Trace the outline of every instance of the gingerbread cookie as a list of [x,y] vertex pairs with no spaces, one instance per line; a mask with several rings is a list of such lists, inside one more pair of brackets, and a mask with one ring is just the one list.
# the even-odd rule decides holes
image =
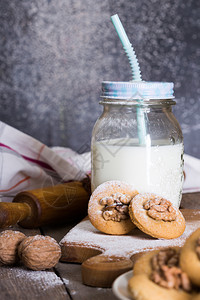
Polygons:
[[90,220],[94,227],[103,232],[109,234],[121,235],[129,232],[136,226],[131,222],[128,211],[128,207],[133,197],[138,194],[138,191],[134,189],[131,185],[120,181],[107,181],[96,188],[91,197],[89,201],[88,208],[88,215]]
[[182,235],[185,229],[185,220],[182,214],[179,209],[173,206],[171,202],[159,196],[149,193],[144,194],[138,194],[130,204],[129,207],[129,214],[132,221],[140,230],[149,235],[156,238],[160,238],[169,239],[176,238]]
[[181,267],[188,275],[193,284],[194,284],[200,287],[200,228],[191,234],[191,235],[186,241],[182,249],[180,259],[180,263]]
[[154,251],[148,253],[139,258],[134,267],[134,276],[129,280],[128,287],[133,299],[138,300],[142,299],[143,300],[186,300],[193,299],[192,288],[191,283],[186,273],[182,271],[179,265],[179,248],[166,248],[166,249]]

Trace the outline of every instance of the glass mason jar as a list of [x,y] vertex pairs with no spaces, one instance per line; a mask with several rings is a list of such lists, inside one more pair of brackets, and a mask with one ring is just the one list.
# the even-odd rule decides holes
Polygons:
[[155,82],[102,82],[102,101],[100,102],[104,107],[103,113],[96,122],[93,130],[91,146],[92,156],[92,172],[91,176],[92,186],[92,191],[99,185],[104,182],[110,180],[120,180],[132,184],[140,193],[149,192],[159,195],[171,201],[175,206],[179,207],[182,193],[183,175],[183,139],[181,129],[175,117],[172,112],[172,105],[175,105],[173,93],[173,83]]

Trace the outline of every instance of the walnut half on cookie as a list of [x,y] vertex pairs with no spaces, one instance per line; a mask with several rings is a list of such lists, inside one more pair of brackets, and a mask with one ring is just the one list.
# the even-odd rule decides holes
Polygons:
[[88,215],[90,220],[94,227],[103,232],[109,234],[113,234],[118,235],[125,234],[131,231],[135,226],[131,221],[129,216],[128,207],[131,201],[138,193],[138,191],[130,185],[126,183],[119,181],[107,181],[96,188],[91,197],[89,201],[88,208]]
[[180,267],[179,261],[180,249],[176,247],[171,248],[167,248],[162,250],[155,250],[148,253],[139,258],[135,264],[134,269],[134,273],[133,277],[129,280],[128,287],[133,299],[138,300],[142,299],[143,300],[192,300],[197,295],[193,292],[191,283],[187,275]]
[[147,193],[145,194],[138,194],[130,204],[129,207],[129,214],[132,221],[140,230],[149,235],[153,237],[158,238],[169,239],[176,238],[182,235],[185,229],[185,220],[182,214],[179,209],[172,205],[170,201],[163,198],[154,194]]

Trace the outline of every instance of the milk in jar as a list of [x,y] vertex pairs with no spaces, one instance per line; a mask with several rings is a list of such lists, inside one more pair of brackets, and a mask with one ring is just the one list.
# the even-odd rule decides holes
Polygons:
[[173,83],[161,82],[102,82],[102,99],[100,103],[103,105],[103,113],[96,122],[93,130],[91,147],[92,157],[92,172],[91,177],[92,191],[99,185],[104,182],[110,180],[120,180],[131,184],[141,193],[145,192],[154,193],[167,199],[179,208],[182,194],[183,174],[183,138],[180,126],[172,111],[172,107],[175,103],[173,93]]
[[104,141],[95,143],[92,150],[93,154],[92,165],[93,163],[92,182],[92,188],[93,190],[102,183],[109,180],[120,180],[134,185],[140,193],[146,192],[155,193],[165,198],[170,200],[173,204],[177,206],[181,199],[181,193],[183,176],[182,163],[181,158],[183,154],[183,144],[146,147],[132,146],[130,141],[124,141],[124,145],[122,146],[123,140],[118,143],[115,141]]

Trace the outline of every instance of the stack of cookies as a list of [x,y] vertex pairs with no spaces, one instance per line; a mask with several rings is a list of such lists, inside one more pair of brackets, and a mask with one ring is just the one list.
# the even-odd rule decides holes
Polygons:
[[88,210],[88,215],[90,220],[94,227],[103,232],[109,234],[119,235],[126,234],[136,227],[145,233],[156,238],[171,239],[176,238],[182,235],[185,229],[185,220],[179,209],[173,205],[169,200],[152,193],[139,194],[137,190],[133,186],[121,181],[107,181],[96,188],[89,201]]

